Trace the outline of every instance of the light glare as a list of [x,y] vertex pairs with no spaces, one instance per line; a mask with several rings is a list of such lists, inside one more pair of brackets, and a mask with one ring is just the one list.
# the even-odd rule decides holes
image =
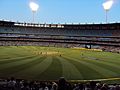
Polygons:
[[35,12],[38,10],[39,6],[39,5],[33,2],[32,3],[31,1],[29,5],[32,11]]
[[108,0],[107,2],[103,3],[103,7],[105,10],[109,10],[112,6],[114,2],[112,1],[114,0]]

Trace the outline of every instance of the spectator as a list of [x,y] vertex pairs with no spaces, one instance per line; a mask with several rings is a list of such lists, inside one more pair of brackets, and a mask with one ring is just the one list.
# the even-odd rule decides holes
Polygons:
[[15,81],[14,77],[10,77],[12,78],[8,81],[8,86],[9,90],[15,90],[16,83],[16,79]]
[[59,79],[58,86],[58,90],[67,90],[67,83],[64,77],[62,77]]

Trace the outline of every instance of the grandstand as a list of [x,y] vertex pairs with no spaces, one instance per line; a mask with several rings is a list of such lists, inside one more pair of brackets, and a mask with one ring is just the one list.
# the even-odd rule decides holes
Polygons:
[[[13,77],[22,79],[35,80],[56,80],[60,77],[62,76],[69,80],[74,81],[82,82],[83,81],[87,82],[92,80],[97,81],[119,81],[120,79],[120,73],[119,69],[120,59],[120,23],[98,24],[41,24],[29,23],[25,23],[6,21],[0,21],[0,78],[4,78],[13,76]],[[103,50],[106,51],[111,51],[109,52],[102,52]],[[118,52],[116,53],[110,53],[112,52]]]
[[72,47],[76,47],[95,48],[100,48],[104,50],[109,50],[109,48],[113,48],[117,50],[117,52],[119,52],[120,42],[120,23],[99,24],[43,24],[25,23],[16,22],[6,21],[0,21],[0,43],[1,47],[2,45],[9,46],[7,45],[18,46],[32,46],[30,45],[49,46]]

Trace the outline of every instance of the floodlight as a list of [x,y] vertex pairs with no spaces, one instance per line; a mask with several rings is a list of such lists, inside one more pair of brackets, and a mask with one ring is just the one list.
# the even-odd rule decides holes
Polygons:
[[106,12],[106,24],[107,22],[107,18],[108,18],[107,14],[108,12],[111,8],[114,2],[112,1],[114,0],[107,0],[104,4],[103,2],[103,7]]
[[37,11],[39,7],[39,5],[38,4],[34,2],[30,2],[30,4],[29,4],[31,11],[32,9],[33,15],[33,23],[34,21],[34,15]]
[[30,4],[29,4],[32,11],[35,12],[38,10],[39,6],[39,5],[34,2],[30,2]]

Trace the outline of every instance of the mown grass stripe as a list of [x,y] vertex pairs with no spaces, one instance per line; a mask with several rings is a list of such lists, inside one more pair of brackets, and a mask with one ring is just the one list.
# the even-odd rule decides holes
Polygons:
[[97,64],[89,63],[87,62],[82,60],[82,61],[78,59],[70,57],[64,57],[75,61],[76,61],[83,64],[96,71],[103,76],[105,77],[103,78],[113,77],[119,75],[117,73],[110,70],[96,65]]
[[[111,63],[120,64],[120,58],[115,59],[115,60],[111,58],[106,57],[102,57],[100,58],[93,56],[95,57],[89,56],[83,56],[83,58],[90,60],[94,60],[98,61],[96,60],[101,61],[108,63],[109,63],[113,64]],[[76,58],[77,58],[77,57],[76,56]]]
[[5,59],[9,58],[7,59],[12,58],[19,57],[23,57],[27,55],[28,56],[32,54],[32,53],[24,49],[19,48],[21,47],[16,47],[12,46],[9,48],[5,47],[4,49],[0,49],[0,57],[1,59]]
[[[42,73],[51,65],[52,61],[51,57],[44,57],[46,58],[42,58],[42,62],[41,59],[38,59],[39,62],[35,64],[31,64],[29,68],[26,68],[21,71],[17,73],[17,75],[24,78],[31,79],[32,78],[33,79],[37,79],[35,77],[40,74]],[[23,73],[25,74],[22,74]]]
[[[27,59],[20,61],[22,60],[20,60],[13,62],[2,65],[4,66],[0,68],[0,72],[4,72],[8,73],[10,71],[11,72],[15,70],[17,67],[18,69],[27,63],[30,63],[39,58],[41,57],[37,56],[35,57],[27,58]],[[18,71],[17,69],[16,73]],[[9,71],[8,72],[8,70],[9,70]]]
[[56,80],[60,78],[58,77],[62,77],[62,66],[60,62],[56,57],[52,57],[52,62],[50,66],[49,64],[49,66],[44,72],[37,75],[37,77],[34,77],[41,80]]
[[[15,59],[17,58],[20,59],[18,58],[28,57],[32,55],[18,55],[20,56],[16,55],[13,56],[9,55],[4,55],[6,56],[2,55],[3,56],[5,57],[0,57],[0,63],[2,61]],[[34,56],[33,54],[32,56]]]
[[86,79],[86,80],[99,78],[103,77],[105,77],[98,72],[99,71],[94,70],[87,65],[84,64],[73,60],[68,58],[62,57],[64,58],[76,66],[77,69],[79,70],[83,77],[83,79],[79,78],[76,80],[82,80]]
[[[25,70],[31,68],[31,66],[34,66],[42,62],[44,58],[47,58],[45,57],[36,57],[32,58],[28,60],[27,61],[27,62],[22,61],[22,62],[19,66],[19,64],[15,66],[11,67],[7,69],[4,69],[2,74],[8,76],[21,77],[21,75],[23,75],[27,72],[22,72]],[[27,77],[23,77],[21,78],[25,78]],[[28,75],[28,74],[27,73],[27,75]]]
[[12,63],[19,62],[29,59],[33,57],[36,57],[36,55],[32,56],[29,56],[18,58],[11,59],[0,61],[0,67],[3,66],[8,66],[6,64]]
[[[105,67],[105,69],[109,69],[111,71],[118,73],[118,72],[120,68],[119,64],[117,62],[115,63],[110,63],[109,61],[100,59],[95,59],[95,57],[89,57],[85,56],[81,59],[84,59],[81,61],[85,61],[99,66],[100,67]],[[74,58],[79,59],[78,57],[74,57]]]
[[112,60],[108,59],[99,59],[102,61],[106,63],[110,63],[116,65],[114,66],[119,66],[120,64],[120,57],[119,60],[113,59]]
[[[111,63],[100,60],[85,60],[85,61],[90,63],[93,64],[94,64],[100,67],[104,67],[104,68],[117,73],[117,75],[120,68],[120,66],[114,63]],[[119,71],[119,73],[120,73],[120,72]]]
[[81,73],[79,71],[73,64],[69,62],[65,59],[60,57],[57,57],[60,61],[62,65],[63,75],[66,79],[73,79],[74,80],[79,78],[83,79],[83,77]]

